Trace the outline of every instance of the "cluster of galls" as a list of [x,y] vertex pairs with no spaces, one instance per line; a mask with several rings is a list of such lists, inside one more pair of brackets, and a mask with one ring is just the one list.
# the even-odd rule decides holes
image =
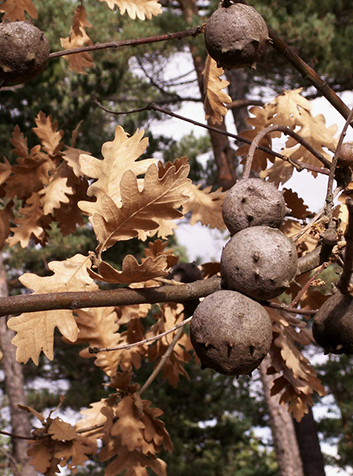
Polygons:
[[209,367],[223,374],[237,376],[250,373],[257,368],[270,349],[272,338],[272,325],[268,313],[259,302],[273,298],[281,294],[289,285],[297,272],[297,257],[295,245],[278,228],[282,223],[287,210],[283,196],[271,183],[251,178],[237,182],[229,191],[223,205],[223,217],[226,225],[232,236],[222,251],[221,262],[221,273],[226,288],[208,296],[200,303],[195,312],[191,324],[190,335],[193,346],[204,367]]

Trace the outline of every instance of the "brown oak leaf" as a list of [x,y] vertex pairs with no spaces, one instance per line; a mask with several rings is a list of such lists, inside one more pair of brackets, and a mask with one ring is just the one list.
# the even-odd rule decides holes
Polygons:
[[222,215],[222,207],[224,199],[228,192],[222,192],[222,188],[215,191],[211,191],[212,187],[211,186],[201,190],[199,186],[191,183],[187,191],[190,197],[188,201],[183,206],[183,213],[186,214],[191,210],[192,212],[190,222],[191,226],[199,221],[203,225],[213,228],[224,229],[225,227]]
[[41,110],[38,115],[35,119],[36,127],[32,129],[34,133],[38,136],[42,144],[43,149],[51,158],[55,159],[64,145],[61,141],[64,134],[64,130],[57,130],[58,125],[58,121],[52,122],[52,116],[46,116]]
[[[79,5],[76,9],[74,14],[73,21],[70,31],[69,37],[60,39],[62,47],[66,50],[92,45],[93,43],[86,32],[86,28],[90,28],[92,27],[91,23],[87,20],[87,16],[85,8],[83,5]],[[93,67],[94,63],[91,54],[86,51],[64,56],[65,60],[69,62],[69,69],[77,73],[83,74],[87,74],[84,68],[88,68]]]
[[207,55],[204,71],[202,73],[204,93],[205,96],[204,105],[206,116],[206,120],[210,118],[213,124],[218,124],[223,122],[223,118],[226,114],[228,110],[225,105],[231,103],[231,99],[229,95],[222,90],[229,85],[229,82],[220,78],[224,72],[223,68],[217,66],[217,64],[211,56]]
[[[68,310],[59,310],[55,311],[48,311],[24,313],[19,316],[10,318],[8,322],[8,327],[17,333],[12,342],[17,346],[17,361],[25,363],[31,358],[37,366],[39,357],[42,350],[49,360],[53,359],[54,330],[57,327],[64,337],[71,342],[77,341],[78,333],[78,329],[72,311]],[[31,273],[27,273],[19,278],[20,282],[28,288],[33,290],[37,293],[43,293],[73,291],[84,291],[89,292],[97,289],[97,286],[89,276],[87,272],[87,268],[90,263],[90,258],[79,254],[62,262],[54,262],[49,263],[48,268],[55,274],[47,277],[40,277]]]
[[26,20],[25,12],[27,12],[32,18],[37,19],[38,15],[37,11],[31,0],[4,0],[0,5],[0,12],[4,12],[2,19],[3,22],[8,21],[12,22],[17,20],[22,21]]

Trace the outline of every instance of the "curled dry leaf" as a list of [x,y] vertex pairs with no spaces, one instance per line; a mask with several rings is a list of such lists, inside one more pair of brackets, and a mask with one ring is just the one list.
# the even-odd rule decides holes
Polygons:
[[223,118],[228,111],[225,105],[231,103],[231,97],[222,90],[229,85],[229,82],[220,78],[224,72],[223,68],[218,67],[214,59],[207,55],[204,72],[202,72],[204,92],[205,97],[204,104],[206,116],[206,120],[211,119],[212,123],[218,124],[223,122]]
[[[61,45],[65,50],[92,45],[93,43],[86,32],[86,28],[91,28],[92,26],[88,20],[85,8],[83,5],[79,5],[75,11],[69,37],[65,38],[61,38]],[[77,73],[83,74],[87,74],[84,68],[88,68],[93,67],[94,63],[91,54],[86,51],[75,54],[63,56],[69,64],[69,69]]]

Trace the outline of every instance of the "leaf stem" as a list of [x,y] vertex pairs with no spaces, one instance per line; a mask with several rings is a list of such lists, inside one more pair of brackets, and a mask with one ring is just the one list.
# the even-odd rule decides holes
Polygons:
[[353,267],[353,201],[349,196],[346,200],[346,204],[349,212],[349,217],[347,229],[345,235],[346,245],[343,270],[339,281],[337,286],[340,290],[342,294],[349,294],[350,290],[350,281],[352,273]]

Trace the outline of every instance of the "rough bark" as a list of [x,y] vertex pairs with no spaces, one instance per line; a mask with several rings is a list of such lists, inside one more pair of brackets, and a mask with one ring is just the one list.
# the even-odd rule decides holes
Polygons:
[[280,395],[271,396],[270,393],[273,381],[276,376],[271,375],[267,375],[268,361],[266,357],[259,367],[262,384],[270,419],[270,426],[272,434],[274,447],[276,452],[280,473],[281,476],[304,476],[303,467],[292,419],[285,406],[279,403]]
[[[246,75],[242,69],[234,69],[232,70],[228,70],[225,72],[227,80],[229,81],[228,92],[233,101],[242,100],[247,97],[248,89],[246,79]],[[231,110],[237,131],[238,135],[242,131],[251,128],[246,123],[246,119],[249,117],[247,107],[238,107]]]
[[[26,405],[26,400],[23,373],[21,365],[16,360],[16,348],[10,343],[14,336],[14,332],[7,328],[6,320],[3,316],[0,320],[0,331],[1,349],[3,354],[1,365],[5,375],[5,391],[9,401],[11,418],[12,432],[16,435],[26,436],[31,434],[31,425],[29,415],[25,412],[18,409],[17,404]],[[14,475],[29,476],[36,476],[37,474],[33,466],[29,465],[29,458],[27,454],[28,445],[27,440],[13,438],[13,459],[17,462],[19,469],[13,468]],[[3,264],[1,252],[0,253],[0,298],[8,295],[5,270]]]
[[321,450],[317,430],[316,422],[315,422],[311,408],[309,408],[309,413],[305,415],[300,422],[293,420],[295,430],[303,466],[305,476],[325,476],[325,472],[323,456]]

